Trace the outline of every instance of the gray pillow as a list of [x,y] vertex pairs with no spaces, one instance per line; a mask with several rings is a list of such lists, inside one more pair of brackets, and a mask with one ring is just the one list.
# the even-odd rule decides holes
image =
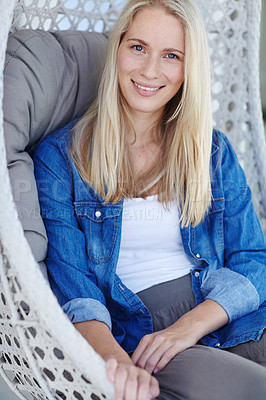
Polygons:
[[26,237],[30,245],[36,261],[40,263],[45,259],[47,246],[47,238],[44,226],[41,218],[31,156],[38,143],[48,134],[84,113],[95,97],[106,54],[107,37],[100,33],[80,32],[75,31],[47,32],[39,30],[23,30],[10,35],[8,42],[4,72],[4,127],[8,166],[13,194]]

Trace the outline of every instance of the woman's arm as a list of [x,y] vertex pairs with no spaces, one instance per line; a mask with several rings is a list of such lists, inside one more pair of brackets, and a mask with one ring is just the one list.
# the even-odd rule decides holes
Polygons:
[[[245,174],[229,141],[224,135],[216,131],[215,136],[219,149],[213,156],[212,163],[212,184],[219,197],[223,197],[224,203],[220,228],[216,227],[220,230],[220,253],[224,258],[224,268],[219,268],[208,275],[203,272],[204,276],[201,282],[200,290],[203,298],[213,300],[220,304],[227,312],[230,323],[258,309],[260,305],[266,301],[266,241],[252,202],[252,194],[246,180]],[[204,256],[204,243],[201,252],[202,259],[209,258]],[[196,244],[198,239],[195,233],[194,240]]]
[[79,331],[102,357],[107,361],[107,371],[110,381],[114,383],[116,392],[116,399],[131,400],[147,400],[149,396],[155,397],[159,394],[158,383],[148,372],[133,365],[127,354],[117,343],[111,332],[111,317],[107,308],[104,294],[98,286],[93,272],[88,267],[85,236],[80,227],[74,211],[73,191],[71,174],[68,161],[64,153],[64,132],[68,133],[69,127],[65,127],[58,135],[52,135],[43,142],[36,151],[34,156],[36,182],[38,187],[40,203],[49,241],[48,252],[46,260],[51,286],[63,309]]
[[156,398],[159,394],[159,386],[157,380],[148,372],[144,369],[135,366],[128,355],[116,341],[105,323],[94,320],[74,324],[76,328],[92,346],[98,354],[100,354],[107,363],[106,365],[108,378],[115,386],[115,399],[118,400],[146,400]]
[[72,126],[72,123],[61,130],[45,138],[35,151],[34,158],[34,169],[41,211],[49,242],[45,261],[51,287],[64,311],[72,322],[76,322],[93,319],[99,319],[111,327],[111,319],[107,309],[104,295],[98,286],[93,271],[89,271],[86,249],[86,238],[84,232],[80,229],[79,222],[75,213],[74,200],[74,186],[72,182],[72,172],[69,166],[69,161],[64,151],[67,147],[69,130]]
[[145,369],[151,373],[156,373],[163,369],[174,356],[197,343],[205,335],[225,325],[228,321],[228,316],[224,309],[219,304],[212,300],[206,300],[184,315],[179,319],[174,324],[163,330],[155,333],[144,336],[132,356],[132,361],[138,366]]
[[76,328],[89,343],[95,349],[97,353],[101,355],[106,362],[110,358],[116,358],[118,362],[129,363],[131,366],[133,363],[128,355],[117,342],[111,333],[110,329],[108,327],[105,323],[95,320],[86,321],[73,324]]

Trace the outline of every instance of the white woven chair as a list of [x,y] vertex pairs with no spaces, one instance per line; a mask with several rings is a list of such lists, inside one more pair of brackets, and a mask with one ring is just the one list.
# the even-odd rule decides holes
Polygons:
[[[3,127],[3,112],[1,106],[0,111],[0,258],[0,372],[8,384],[21,399],[62,400],[113,399],[113,388],[106,378],[104,362],[78,333],[63,313],[39,269],[24,235],[13,198],[7,169]],[[213,90],[214,124],[228,135],[237,152],[253,191],[255,205],[263,226],[266,231],[266,171],[265,144],[259,90],[258,54],[259,48],[260,0],[198,0],[205,18],[210,42],[213,77]],[[8,33],[23,28],[43,29],[47,30],[64,29],[108,31],[120,7],[120,1],[104,0],[0,0],[0,103],[3,98],[3,71]]]

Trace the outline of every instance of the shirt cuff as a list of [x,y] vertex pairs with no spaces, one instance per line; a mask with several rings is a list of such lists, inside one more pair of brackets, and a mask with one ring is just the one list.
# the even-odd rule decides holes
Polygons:
[[111,331],[112,326],[110,314],[106,307],[102,303],[97,300],[90,298],[76,298],[66,303],[62,308],[64,312],[65,312],[72,323],[81,322],[91,320],[96,320],[105,323]]
[[205,300],[208,299],[215,301],[224,308],[228,315],[229,323],[245,315],[246,315],[259,308],[259,295],[253,284],[244,276],[225,267],[214,273],[202,283],[201,290]]

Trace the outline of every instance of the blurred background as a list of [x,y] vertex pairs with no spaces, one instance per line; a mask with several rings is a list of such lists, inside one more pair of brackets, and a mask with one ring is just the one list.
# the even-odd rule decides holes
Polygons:
[[261,30],[261,34],[260,55],[260,72],[261,90],[262,106],[264,118],[264,126],[266,126],[266,0],[262,0],[262,11]]
[[[262,0],[262,7],[261,30],[261,34],[260,57],[260,72],[261,92],[262,106],[264,118],[265,134],[266,136],[266,0]],[[18,397],[11,391],[10,391],[8,387],[0,376],[0,400],[18,400]]]

